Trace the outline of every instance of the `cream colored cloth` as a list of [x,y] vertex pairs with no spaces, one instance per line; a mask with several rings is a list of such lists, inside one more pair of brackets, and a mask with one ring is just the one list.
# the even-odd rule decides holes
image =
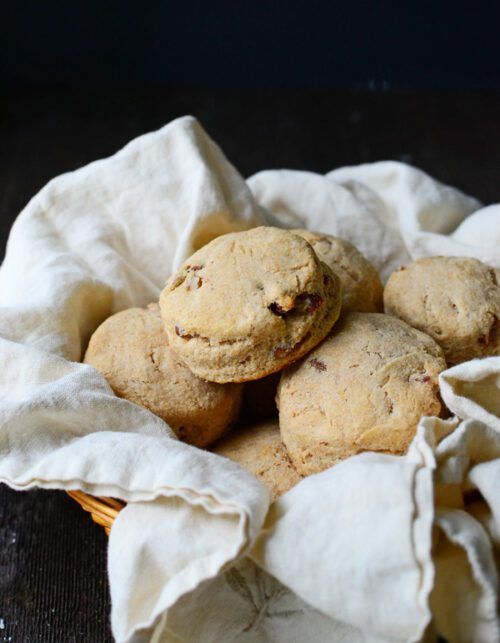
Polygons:
[[114,396],[104,379],[91,367],[78,363],[91,332],[112,312],[156,299],[167,276],[194,250],[219,234],[265,223],[317,229],[350,238],[386,274],[399,263],[426,253],[459,251],[500,265],[498,207],[478,209],[479,203],[403,164],[383,163],[339,170],[325,177],[299,172],[263,172],[245,182],[193,118],[186,117],[130,143],[114,156],[53,180],[31,201],[15,223],[0,274],[0,479],[15,488],[80,488],[92,494],[121,497],[130,504],[118,515],[109,540],[109,574],[112,602],[112,627],[116,641],[415,641],[435,635],[435,626],[452,641],[495,641],[498,633],[494,610],[498,591],[495,567],[500,541],[498,396],[500,357],[464,364],[441,375],[442,397],[463,422],[424,419],[407,457],[366,453],[300,483],[269,509],[269,496],[258,480],[232,462],[179,442],[165,423],[147,411]]
[[271,211],[277,224],[287,227],[305,227],[343,237],[351,241],[370,259],[385,278],[400,265],[420,257],[438,254],[475,257],[493,266],[500,267],[500,204],[481,209],[479,202],[455,189],[439,183],[418,169],[396,162],[387,161],[338,169],[324,176],[302,171],[282,170],[263,171],[250,178],[248,183],[259,203]]

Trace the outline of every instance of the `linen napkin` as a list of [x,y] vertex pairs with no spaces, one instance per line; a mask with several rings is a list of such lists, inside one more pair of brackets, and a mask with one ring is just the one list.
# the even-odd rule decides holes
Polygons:
[[[478,202],[410,167],[392,161],[336,170],[325,177],[305,172],[269,171],[244,180],[193,118],[185,117],[135,140],[114,156],[52,180],[27,206],[13,226],[0,276],[0,480],[19,490],[34,487],[73,489],[122,498],[129,503],[115,521],[109,541],[109,574],[112,602],[112,630],[117,641],[353,641],[416,641],[442,631],[450,640],[494,641],[499,635],[495,609],[498,599],[497,567],[500,530],[498,416],[500,357],[463,364],[441,374],[442,395],[450,409],[462,420],[423,419],[407,457],[361,454],[298,484],[269,509],[269,496],[258,480],[233,462],[179,442],[167,425],[153,414],[115,396],[103,378],[92,367],[78,363],[91,333],[105,317],[126,307],[154,302],[169,274],[192,252],[219,234],[263,224],[315,229],[349,238],[387,276],[394,267],[414,257],[436,253],[469,255],[500,267],[500,211],[497,205],[480,209]],[[445,588],[453,584],[453,602]]]

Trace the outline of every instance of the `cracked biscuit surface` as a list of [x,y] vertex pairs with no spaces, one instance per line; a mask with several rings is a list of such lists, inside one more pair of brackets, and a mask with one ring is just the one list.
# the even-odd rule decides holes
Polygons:
[[84,362],[93,366],[101,372],[117,395],[150,410],[167,422],[181,440],[200,447],[207,446],[222,436],[237,418],[242,398],[242,386],[235,384],[222,385],[204,381],[190,372],[169,347],[157,305],[152,303],[147,309],[135,308],[122,311],[109,318],[94,332],[86,352]]
[[260,423],[254,426],[246,427],[235,431],[223,439],[214,446],[213,451],[238,463],[259,478],[268,489],[270,493],[272,502],[300,481],[302,477],[294,468],[282,443],[277,419]]
[[383,308],[382,299],[383,287],[376,269],[353,244],[341,238],[326,234],[314,232],[303,229],[290,230],[308,241],[321,261],[328,265],[339,278],[342,286],[342,312],[381,312]]
[[319,260],[312,248],[304,239],[288,231],[270,227],[259,227],[248,231],[227,234],[217,238],[192,255],[169,280],[160,297],[161,312],[170,345],[194,373],[207,380],[218,382],[242,382],[261,378],[283,368],[311,350],[329,331],[339,316],[341,303],[341,289],[339,280],[329,268]]
[[303,475],[319,472],[341,460],[362,451],[369,450],[398,454],[404,453],[413,437],[419,420],[423,415],[439,415],[442,409],[438,386],[438,375],[446,366],[442,351],[431,338],[394,317],[378,313],[348,313],[322,343],[299,362],[284,370],[278,388],[279,423],[282,439],[297,471]]
[[387,283],[384,293],[385,312],[400,318],[434,338],[442,347],[448,364],[455,364],[472,359],[500,354],[500,270],[488,266],[474,258],[435,256],[418,260],[392,273]]

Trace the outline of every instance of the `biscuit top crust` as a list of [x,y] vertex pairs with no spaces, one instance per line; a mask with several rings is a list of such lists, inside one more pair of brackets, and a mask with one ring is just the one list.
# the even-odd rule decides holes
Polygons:
[[500,270],[491,267],[474,258],[434,256],[418,260],[392,273],[387,283],[384,293],[385,311],[402,319],[433,337],[442,346],[448,363],[456,363],[476,357],[500,354]]
[[295,229],[291,232],[304,238],[312,247],[321,261],[328,265],[341,281],[343,291],[342,306],[343,313],[356,311],[361,312],[381,312],[383,307],[382,297],[383,287],[376,269],[356,247],[347,240],[324,233],[315,232],[304,229]]
[[286,335],[299,339],[305,328],[315,317],[314,313],[324,306],[327,286],[332,277],[330,271],[321,264],[311,247],[305,240],[285,230],[269,227],[260,227],[244,232],[227,234],[217,238],[191,256],[169,280],[160,298],[160,304],[167,331],[183,338],[202,337],[208,341],[223,342],[241,341],[264,333],[268,338],[275,337],[278,341],[283,335],[286,326]]
[[148,409],[163,419],[182,440],[203,447],[218,439],[236,418],[239,410],[243,388],[239,385],[221,385],[206,381],[194,375],[169,346],[157,304],[150,304],[146,309],[132,308],[116,313],[104,321],[93,333],[83,361],[101,372],[117,395]]
[[283,441],[296,468],[302,474],[313,473],[324,469],[349,456],[364,450],[372,450],[399,454],[405,452],[414,435],[419,419],[425,415],[440,415],[442,408],[439,393],[438,375],[446,366],[442,350],[430,337],[396,318],[378,313],[349,313],[344,317],[323,342],[301,360],[283,371],[278,390],[279,421]]

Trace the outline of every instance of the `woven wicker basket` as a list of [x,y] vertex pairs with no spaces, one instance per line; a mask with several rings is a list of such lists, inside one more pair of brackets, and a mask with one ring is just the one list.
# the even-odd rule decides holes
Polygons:
[[107,535],[109,535],[111,527],[116,517],[125,504],[124,502],[112,498],[102,497],[95,497],[80,491],[67,491],[68,495],[80,505],[85,511],[89,512],[94,522],[103,527]]

